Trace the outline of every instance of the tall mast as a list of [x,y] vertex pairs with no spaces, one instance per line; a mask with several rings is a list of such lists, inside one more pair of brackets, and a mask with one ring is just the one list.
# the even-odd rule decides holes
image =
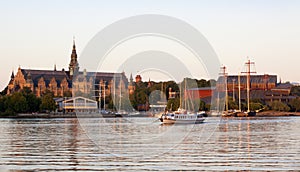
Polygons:
[[225,84],[225,110],[228,111],[228,97],[227,82],[227,78],[226,67],[224,66],[222,67],[221,68],[221,73],[219,74],[223,75]]
[[103,98],[104,96],[103,100],[104,98],[103,102],[104,100],[104,105],[103,109],[105,112],[105,102],[106,92],[105,87],[106,83],[105,85],[106,81],[104,81],[103,85],[104,83],[103,88],[104,94]]
[[232,79],[232,86],[233,84],[232,92],[233,90],[232,94],[233,102],[235,102],[235,79]]
[[163,93],[164,95],[163,86],[163,81],[161,84],[161,92],[160,99],[162,102],[163,98]]
[[116,98],[115,100],[116,94],[116,75],[114,78],[113,85],[114,89],[113,87],[113,104],[114,104],[113,108],[114,106],[113,110],[113,112],[116,107],[115,104],[116,106],[116,100],[115,102]]
[[99,111],[101,114],[101,103],[102,93],[101,88],[102,90],[101,85],[100,83],[99,86]]
[[240,79],[240,73],[239,71],[238,78],[238,97],[239,101],[238,99],[239,103],[239,111],[241,111],[241,92]]
[[119,111],[121,111],[121,104],[122,90],[122,75],[120,75],[120,90],[119,97],[120,95],[119,104]]
[[248,107],[247,112],[250,112],[250,74],[253,73],[257,73],[255,72],[251,72],[251,65],[254,65],[254,62],[251,62],[248,58],[248,61],[244,64],[246,64],[247,70],[246,72],[242,72],[242,73],[246,73],[247,79],[247,109]]
[[179,108],[182,108],[182,82],[180,82],[180,83],[179,87],[180,86],[179,90],[179,94],[180,104]]
[[184,79],[185,83],[183,84],[185,84],[184,89],[184,97],[185,105],[184,109],[187,109],[187,97],[186,93],[187,95],[186,86],[186,79]]

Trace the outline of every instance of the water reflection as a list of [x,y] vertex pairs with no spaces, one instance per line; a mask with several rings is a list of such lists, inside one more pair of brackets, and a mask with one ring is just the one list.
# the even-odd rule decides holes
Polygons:
[[[141,120],[139,125],[134,121],[125,121],[121,119],[106,119],[105,123],[99,119],[86,119],[85,123],[76,119],[36,119],[18,120],[0,119],[0,170],[24,171],[29,170],[47,171],[51,170],[56,171],[88,171],[92,170],[101,171],[124,171],[185,170],[191,171],[208,170],[214,171],[219,170],[225,171],[254,170],[295,170],[300,169],[300,133],[300,118],[294,117],[279,117],[275,118],[229,118],[220,120],[216,118],[208,118],[205,125],[185,126],[165,126],[146,118],[131,120]],[[183,137],[175,145],[171,144],[172,139],[176,139],[178,135]],[[122,154],[126,154],[137,157],[133,158]],[[90,136],[98,136],[96,140]],[[110,149],[101,149],[105,147]]]

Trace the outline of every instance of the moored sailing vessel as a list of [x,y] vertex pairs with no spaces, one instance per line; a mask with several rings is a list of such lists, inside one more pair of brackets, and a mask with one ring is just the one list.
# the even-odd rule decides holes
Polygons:
[[250,70],[251,65],[254,65],[254,62],[252,62],[249,60],[244,64],[246,64],[247,70],[246,72],[243,72],[241,73],[245,73],[247,77],[247,111],[241,111],[241,103],[240,82],[240,73],[238,77],[239,96],[239,110],[229,111],[228,108],[228,101],[227,84],[227,74],[225,71],[226,68],[225,67],[221,68],[223,69],[223,74],[225,79],[226,95],[225,102],[226,100],[226,111],[223,112],[222,117],[243,117],[254,116],[256,115],[256,111],[250,111],[250,77],[251,73],[257,73]]

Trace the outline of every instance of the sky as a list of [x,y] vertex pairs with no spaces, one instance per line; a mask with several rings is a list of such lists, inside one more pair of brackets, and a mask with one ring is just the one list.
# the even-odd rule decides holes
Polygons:
[[9,0],[11,1],[0,1],[0,91],[7,86],[12,70],[16,73],[18,67],[30,69],[53,69],[55,63],[58,70],[67,69],[70,59],[73,37],[75,35],[79,64],[80,64],[80,54],[92,38],[103,28],[123,18],[145,14],[157,14],[171,16],[187,22],[201,32],[211,45],[218,56],[220,63],[226,66],[229,74],[236,74],[242,70],[247,57],[255,62],[256,72],[260,74],[276,74],[281,81],[300,82],[299,68],[300,62],[300,1],[296,0],[193,0],[186,1],[182,0],[118,0],[107,1],[95,0],[84,1],[80,0],[55,0],[49,1],[29,0],[25,1]]

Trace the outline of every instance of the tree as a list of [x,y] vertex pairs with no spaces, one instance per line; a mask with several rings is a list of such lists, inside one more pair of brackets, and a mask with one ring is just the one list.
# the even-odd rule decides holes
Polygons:
[[250,102],[250,109],[251,111],[255,111],[261,109],[265,108],[264,107],[261,103]]
[[39,111],[39,108],[41,103],[41,99],[35,96],[29,88],[25,87],[22,92],[22,93],[26,99],[28,107],[28,112],[35,112]]
[[8,87],[4,87],[6,88],[4,90],[0,92],[0,96],[1,95],[3,96],[7,94]]
[[206,107],[206,103],[204,101],[200,100],[199,107],[199,111],[206,111],[207,110]]
[[270,103],[269,106],[270,106],[272,110],[279,111],[289,111],[290,110],[289,106],[279,101],[274,101]]
[[197,80],[197,83],[198,87],[210,87],[211,85],[210,81],[206,81],[205,79],[200,79],[202,80]]
[[21,92],[17,92],[8,97],[7,103],[7,107],[13,111],[13,112],[20,113],[24,113],[28,112],[29,109],[26,99]]
[[300,99],[298,96],[296,99],[290,100],[292,101],[288,104],[292,107],[292,111],[293,110],[296,112],[300,110]]
[[228,97],[228,109],[238,109],[238,106],[237,101],[233,101],[233,97]]
[[5,112],[6,108],[6,107],[5,103],[7,98],[5,97],[7,96],[2,96],[4,97],[0,97],[0,112]]
[[177,110],[178,109],[180,105],[180,101],[179,98],[175,98],[173,99],[169,99],[167,105],[167,109],[173,111]]
[[44,94],[41,101],[40,110],[43,111],[48,111],[50,112],[55,110],[56,109],[56,105],[54,99],[53,99],[54,97],[52,93],[48,92],[49,93]]
[[298,96],[300,96],[300,86],[293,86],[291,89],[291,95]]

